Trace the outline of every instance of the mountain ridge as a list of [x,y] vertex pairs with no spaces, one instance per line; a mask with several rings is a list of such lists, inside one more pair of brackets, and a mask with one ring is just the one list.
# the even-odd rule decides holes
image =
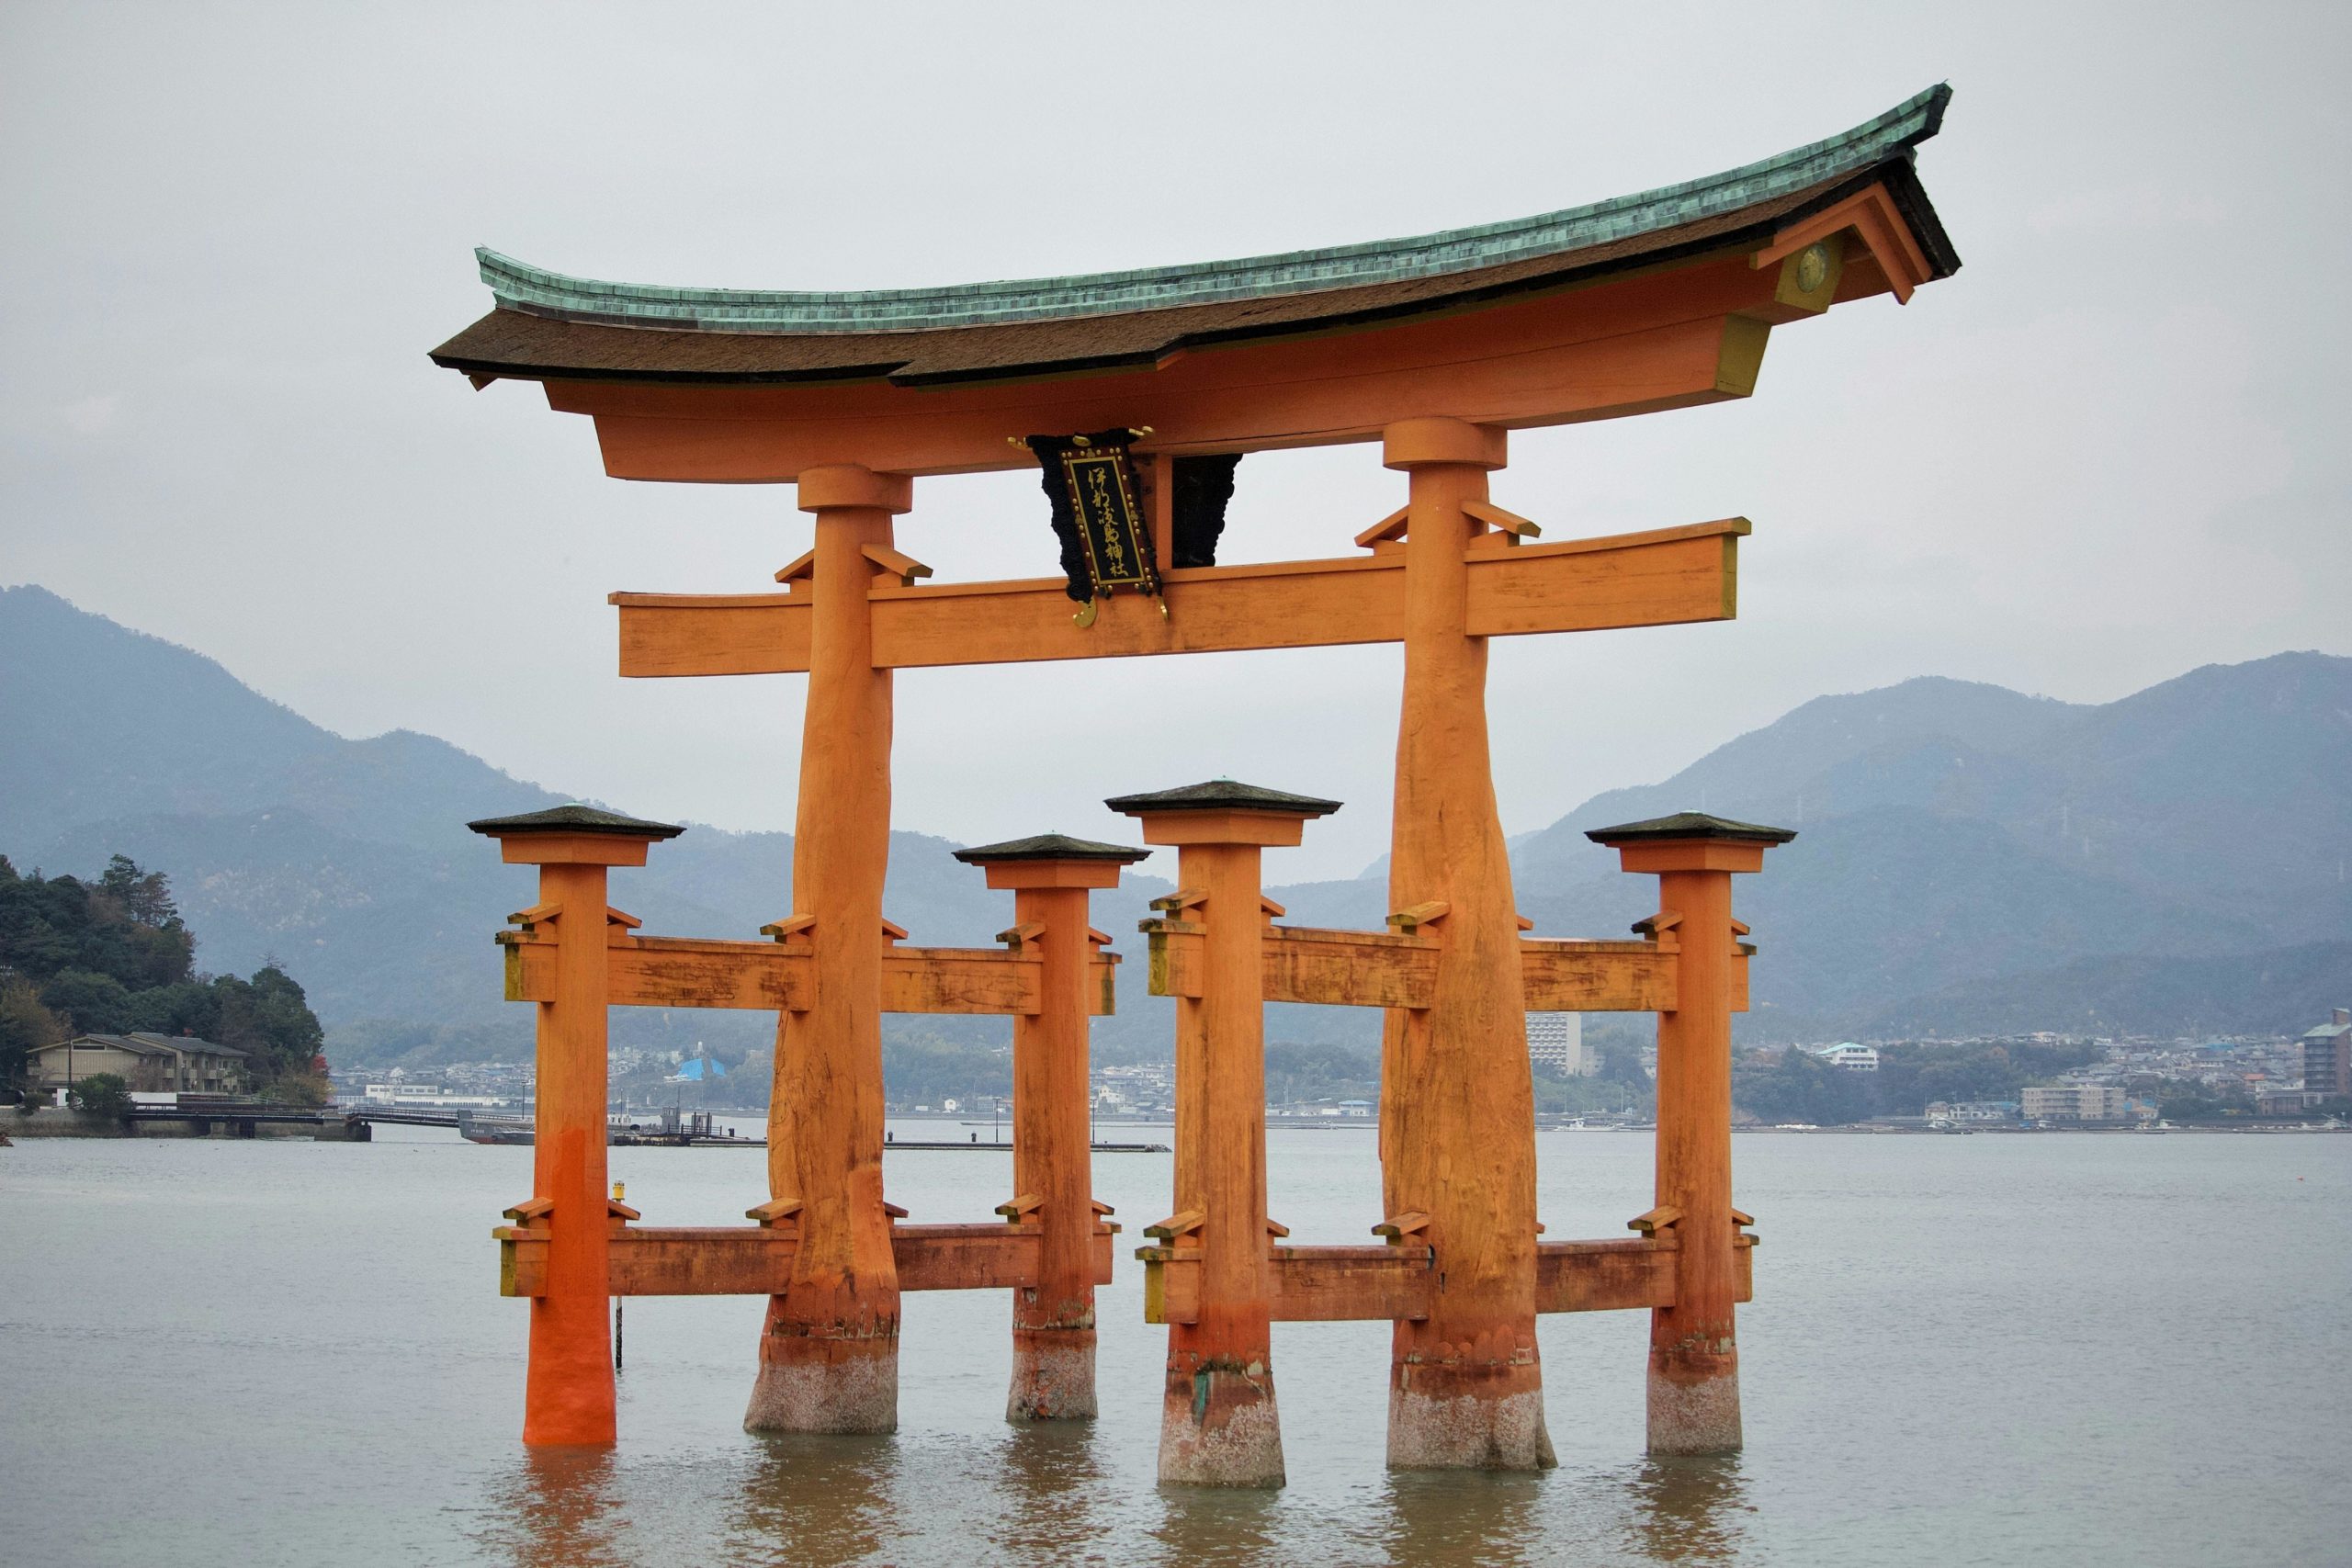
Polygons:
[[[2314,845],[2352,841],[2352,660],[2307,651],[2191,671],[2109,705],[2073,704],[1937,676],[1812,699],[1658,783],[1602,792],[1511,845],[1522,910],[1546,933],[1610,936],[1651,909],[1656,889],[1582,838],[1585,829],[1688,808],[1798,828],[1800,837],[1738,887],[1742,911],[1762,944],[1744,1038],[1805,1037],[2008,1017],[2005,976],[2063,1013],[2062,975],[2097,992],[2143,962],[2260,970],[2283,931],[2309,945],[2352,938],[2352,886]],[[333,1043],[443,1027],[527,1040],[527,1021],[504,1006],[489,931],[497,916],[529,902],[529,874],[485,857],[465,819],[560,804],[565,797],[413,729],[350,740],[257,694],[207,657],[80,610],[45,589],[0,588],[0,734],[40,739],[0,749],[0,847],[23,864],[92,871],[118,850],[171,874],[217,969],[282,957],[311,991]],[[791,836],[698,828],[659,852],[620,895],[651,930],[741,935],[785,911]],[[952,860],[950,840],[897,829],[888,893],[893,916],[924,943],[983,943],[1010,921],[1010,901]],[[1385,911],[1385,876],[1271,888],[1296,923],[1377,928]],[[758,1018],[622,1011],[615,1035],[718,1040],[752,1050],[773,1027]],[[1142,964],[1127,965],[1119,1015],[1097,1026],[1104,1050],[1165,1051],[1165,1004],[1141,995]],[[1364,1040],[1377,1032],[1376,1015],[1281,1009],[1269,1021],[1274,1038]],[[1147,872],[1096,900],[1095,923],[1127,932],[1166,880]],[[1002,1020],[894,1020],[894,1029],[994,1041]],[[2228,1016],[2269,1016],[2214,970],[2199,994],[2229,995]],[[2190,997],[2184,1016],[2222,1016]]]

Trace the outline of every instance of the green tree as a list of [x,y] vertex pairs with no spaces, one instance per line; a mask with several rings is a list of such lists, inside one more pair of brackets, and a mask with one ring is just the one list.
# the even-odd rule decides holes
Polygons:
[[62,1018],[75,1033],[119,1033],[136,1026],[137,1016],[130,990],[111,975],[69,968],[56,973],[41,987],[39,999],[45,1008]]
[[71,1097],[74,1109],[88,1116],[103,1119],[119,1118],[130,1105],[127,1083],[119,1075],[97,1072],[80,1078],[72,1089]]
[[62,1021],[41,1002],[39,992],[28,980],[12,976],[0,983],[0,1087],[13,1087],[24,1080],[29,1053],[67,1037]]

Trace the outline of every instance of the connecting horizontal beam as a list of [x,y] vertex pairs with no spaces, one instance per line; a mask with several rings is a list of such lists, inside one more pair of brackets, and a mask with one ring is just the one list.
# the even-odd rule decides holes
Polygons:
[[[1388,550],[1370,557],[1171,570],[1163,574],[1166,607],[1134,594],[1103,600],[1092,626],[1079,627],[1060,579],[913,585],[881,579],[869,590],[875,667],[909,668],[1373,643],[1401,640],[1404,628],[1403,555]],[[1676,528],[1538,545],[1504,545],[1498,534],[1468,553],[1466,628],[1472,636],[1523,635],[1725,620],[1736,614],[1736,542],[1750,525],[1737,518]],[[620,612],[620,674],[639,677],[800,672],[808,669],[810,598],[799,590],[784,593],[705,596],[621,592],[609,597]]]
[[[1272,1002],[1416,1009],[1431,1006],[1442,942],[1429,928],[1408,934],[1269,926],[1264,940],[1264,998]],[[1660,942],[1521,939],[1520,950],[1528,1011],[1673,1011],[1678,1004],[1679,953],[1674,946]],[[1150,994],[1190,998],[1202,995],[1204,925],[1165,919],[1148,922]],[[1733,957],[1733,1010],[1747,1010],[1747,956],[1743,951]]]
[[[608,949],[607,981],[610,1006],[807,1011],[812,999],[815,957],[805,942],[718,941],[630,936],[613,942]],[[1039,1011],[1042,960],[1035,951],[884,946],[882,960],[882,1011],[905,1013],[1035,1015]],[[506,953],[506,998],[511,1001],[554,1000],[556,950],[552,940],[516,931],[498,933]],[[1091,964],[1089,1005],[1094,1017],[1114,1012],[1115,954],[1098,952]]]
[[[1439,1279],[1434,1249],[1425,1244],[1379,1246],[1273,1247],[1269,1249],[1269,1307],[1272,1321],[1424,1320]],[[1657,1237],[1538,1243],[1536,1268],[1536,1309],[1540,1314],[1670,1307],[1676,1301],[1679,1247],[1671,1234]],[[1146,1319],[1151,1323],[1193,1323],[1198,1321],[1202,1254],[1198,1247],[1145,1247],[1136,1254],[1146,1265]],[[1737,1251],[1736,1301],[1752,1299],[1752,1235],[1742,1235]]]
[[[798,1237],[790,1226],[656,1227],[620,1225],[609,1236],[609,1293],[615,1296],[782,1295],[789,1284]],[[999,1223],[892,1226],[892,1247],[900,1291],[1031,1288],[1040,1284],[1041,1226]],[[548,1231],[531,1226],[500,1226],[492,1232],[501,1244],[501,1294],[534,1298],[547,1292]],[[1099,1224],[1093,1236],[1094,1283],[1112,1282],[1114,1226]]]

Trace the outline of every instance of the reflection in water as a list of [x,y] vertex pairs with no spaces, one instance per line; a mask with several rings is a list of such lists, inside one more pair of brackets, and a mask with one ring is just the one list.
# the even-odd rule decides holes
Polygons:
[[491,1483],[486,1500],[491,1522],[481,1534],[486,1551],[522,1568],[604,1568],[634,1561],[621,1547],[628,1529],[616,1489],[616,1466],[612,1450],[598,1449],[548,1449],[526,1450],[511,1470]]
[[1160,1550],[1147,1561],[1176,1564],[1274,1564],[1303,1560],[1297,1554],[1277,1547],[1281,1492],[1162,1485],[1157,1489],[1163,1512],[1160,1522],[1148,1530]]
[[1550,1476],[1516,1472],[1402,1471],[1390,1472],[1382,1503],[1379,1539],[1389,1562],[1403,1564],[1464,1565],[1547,1563],[1558,1561],[1556,1552],[1547,1550],[1537,1508]]
[[1628,1478],[1637,1514],[1631,1526],[1633,1542],[1648,1560],[1671,1563],[1723,1562],[1736,1557],[1747,1545],[1747,1517],[1755,1511],[1748,1500],[1739,1455],[1702,1457],[1653,1457],[1645,1461]]
[[768,1434],[758,1437],[727,1531],[727,1560],[740,1562],[809,1564],[850,1563],[874,1559],[902,1535],[897,1505],[901,1461],[899,1440],[888,1436]]
[[991,1467],[998,1506],[987,1529],[1000,1560],[1063,1563],[1129,1562],[1134,1559],[1133,1542],[1123,1541],[1106,1518],[1105,1488],[1115,1483],[1108,1480],[1096,1451],[1097,1435],[1093,1422],[1053,1422],[1007,1427],[1005,1438],[981,1461]]

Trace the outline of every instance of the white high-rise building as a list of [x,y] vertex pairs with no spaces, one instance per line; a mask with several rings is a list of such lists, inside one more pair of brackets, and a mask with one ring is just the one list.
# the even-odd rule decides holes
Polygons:
[[1531,1061],[1548,1066],[1564,1076],[1594,1076],[1600,1067],[1597,1054],[1587,1052],[1582,1040],[1580,1012],[1531,1012],[1525,1016]]

